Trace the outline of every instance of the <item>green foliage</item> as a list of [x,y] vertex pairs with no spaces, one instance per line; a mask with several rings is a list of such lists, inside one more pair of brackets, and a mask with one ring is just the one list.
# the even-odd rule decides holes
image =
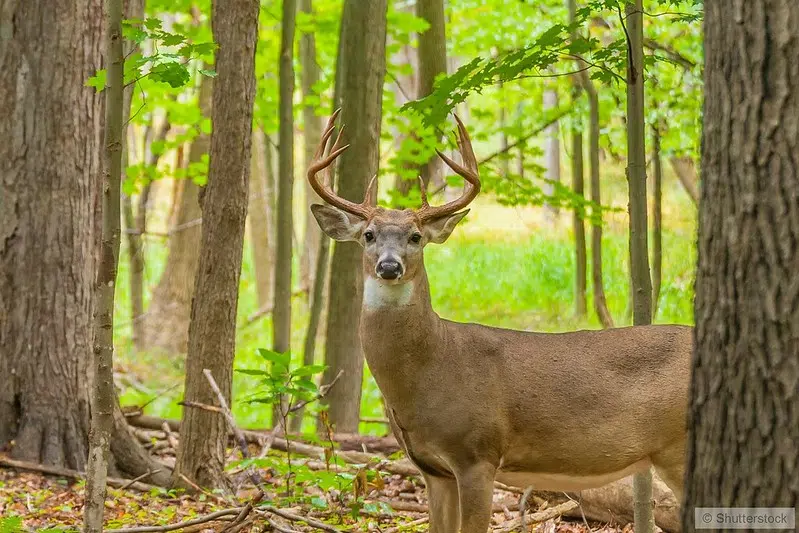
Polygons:
[[250,403],[275,404],[285,397],[289,398],[289,406],[301,401],[310,401],[319,394],[319,389],[311,378],[325,370],[325,365],[304,365],[291,369],[291,352],[279,353],[268,349],[260,348],[255,351],[265,364],[263,368],[239,368],[235,369],[238,373],[259,378],[259,388],[246,400]]
[[22,521],[22,517],[16,516],[9,516],[11,517],[0,518],[0,533],[14,533],[23,532],[24,530]]

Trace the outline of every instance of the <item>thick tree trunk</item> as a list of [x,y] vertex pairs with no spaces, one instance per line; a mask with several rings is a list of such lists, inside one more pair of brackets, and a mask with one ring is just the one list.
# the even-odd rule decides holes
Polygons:
[[98,245],[101,168],[102,97],[83,84],[100,67],[103,33],[102,0],[81,0],[55,4],[45,0],[5,1],[0,4],[3,19],[0,35],[0,139],[0,228],[0,448],[10,449],[13,458],[81,470],[86,466],[89,419],[88,372],[91,359],[92,298]]
[[257,297],[259,309],[269,309],[273,304],[272,294],[274,286],[273,271],[274,256],[271,252],[273,248],[272,244],[273,224],[270,218],[269,200],[266,184],[271,172],[266,160],[266,149],[264,135],[260,130],[256,129],[252,133],[252,143],[249,209],[249,233],[255,272]]
[[114,303],[120,243],[120,197],[122,170],[124,86],[123,77],[124,65],[122,27],[123,11],[122,0],[105,0],[105,20],[106,26],[104,63],[107,73],[107,85],[105,95],[104,139],[102,149],[103,170],[101,242],[98,269],[94,290],[93,335],[93,349],[94,359],[90,369],[91,383],[91,409],[88,462],[86,472],[86,493],[84,511],[84,529],[87,533],[102,532],[111,435],[113,426],[113,411],[115,402],[113,370],[114,334]]
[[[628,0],[625,7],[629,37],[627,64],[627,141],[628,158],[627,175],[629,191],[629,236],[633,322],[636,326],[651,324],[651,285],[649,268],[645,147],[643,36],[643,13],[642,0]],[[651,471],[633,476],[635,529],[637,533],[652,533],[654,526],[652,504],[652,475]]]
[[[186,364],[185,399],[210,404],[219,403],[203,374],[204,369],[209,369],[226,399],[230,403],[238,294],[247,206],[250,163],[252,117],[255,88],[254,63],[259,7],[257,0],[217,0],[212,6],[212,23],[214,39],[219,45],[216,61],[217,76],[213,89],[211,145],[208,182],[203,201],[203,220],[200,253],[189,331],[189,346]],[[220,414],[197,409],[184,409],[181,423],[182,431],[173,481],[182,485],[181,474],[202,486],[218,486],[223,484],[227,431],[224,418]]]
[[694,530],[694,506],[765,507],[796,507],[799,503],[799,462],[796,455],[799,438],[799,307],[797,303],[797,270],[799,266],[799,172],[795,157],[799,151],[799,42],[794,31],[799,23],[799,4],[793,0],[770,0],[736,3],[733,10],[726,0],[708,0],[705,4],[705,90],[702,150],[702,196],[699,205],[698,263],[695,308],[696,323],[687,450],[686,493],[683,517],[684,531]]
[[[386,0],[373,0],[369,2],[345,0],[342,18],[340,56],[337,74],[337,87],[342,106],[341,123],[348,125],[345,137],[351,148],[340,155],[338,195],[351,200],[363,201],[368,180],[377,172],[379,160],[379,143],[382,109],[382,93],[385,70],[386,21],[387,7]],[[322,382],[329,383],[341,369],[345,372],[326,397],[329,407],[329,418],[339,432],[358,432],[363,366],[363,358],[358,329],[362,299],[361,248],[357,243],[336,243],[332,259],[330,289],[326,337],[326,371]],[[371,28],[367,33],[362,28]]]
[[[161,350],[171,354],[186,353],[188,345],[188,333],[192,301],[199,258],[202,227],[202,213],[199,203],[200,187],[191,180],[183,180],[175,221],[169,240],[169,250],[164,270],[154,290],[149,307],[143,318],[144,348],[150,350]],[[199,96],[200,107],[204,116],[211,116],[213,84],[212,78],[204,77],[200,81]],[[197,162],[209,151],[210,140],[208,135],[200,133],[192,142],[189,152],[189,164]]]
[[[304,146],[304,160],[307,165],[312,159],[321,135],[322,125],[321,118],[316,115],[316,106],[308,103],[308,99],[317,96],[313,88],[319,80],[320,70],[317,63],[315,38],[314,33],[302,33],[300,41],[300,58],[302,66],[301,86],[303,98],[307,100],[303,108]],[[315,272],[321,232],[309,208],[305,212],[305,230],[300,267],[300,281],[302,290],[309,293],[309,298]],[[307,180],[304,179],[306,204],[320,203],[320,199]],[[313,14],[312,0],[300,0],[300,10],[304,13]]]
[[[416,16],[428,22],[429,28],[418,36],[418,49],[419,83],[417,98],[423,98],[432,93],[433,87],[437,76],[447,73],[447,63],[444,0],[416,0]],[[434,154],[420,169],[420,175],[425,184],[433,183],[437,189],[443,184],[442,168],[440,158]]]

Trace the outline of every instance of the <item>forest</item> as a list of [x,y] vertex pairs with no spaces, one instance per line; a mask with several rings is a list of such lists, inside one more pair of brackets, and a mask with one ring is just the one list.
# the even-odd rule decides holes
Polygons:
[[799,42],[799,2],[788,0],[0,0],[0,532],[219,532],[643,533],[760,528],[795,531],[799,492]]

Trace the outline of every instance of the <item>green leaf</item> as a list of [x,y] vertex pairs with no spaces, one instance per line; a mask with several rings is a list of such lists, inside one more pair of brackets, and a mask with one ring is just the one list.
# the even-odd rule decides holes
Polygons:
[[279,364],[287,368],[290,364],[291,356],[290,352],[281,353],[271,350],[263,348],[259,348],[257,352],[262,358],[268,361]]
[[203,75],[207,77],[214,78],[218,75],[217,74],[215,70],[202,69],[198,69],[198,72]]
[[106,86],[107,73],[106,69],[99,69],[95,75],[91,77],[86,81],[84,85],[88,87],[94,87],[97,93],[101,92]]
[[323,371],[328,367],[325,365],[306,365],[298,368],[296,370],[292,371],[292,375],[297,377],[302,376],[308,376],[316,374]]
[[157,30],[161,29],[162,23],[160,19],[152,17],[149,17],[144,20],[143,24],[147,29],[152,30]]
[[150,74],[151,79],[169,84],[173,88],[181,87],[187,84],[191,78],[188,68],[183,64],[172,62],[167,63],[162,63],[154,67]]
[[0,518],[0,533],[17,533],[23,531],[22,522],[22,518],[18,516],[13,516],[5,518]]
[[240,368],[236,368],[234,371],[242,374],[256,376],[266,376],[270,375],[268,371],[257,369]]

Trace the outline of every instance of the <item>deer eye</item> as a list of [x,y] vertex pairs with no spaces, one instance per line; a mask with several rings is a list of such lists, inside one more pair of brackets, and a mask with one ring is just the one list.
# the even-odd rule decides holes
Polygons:
[[364,238],[366,242],[370,242],[374,240],[374,235],[372,231],[366,231],[364,234]]
[[419,232],[415,233],[410,237],[411,242],[415,243],[419,243],[421,241],[422,237],[422,236]]

